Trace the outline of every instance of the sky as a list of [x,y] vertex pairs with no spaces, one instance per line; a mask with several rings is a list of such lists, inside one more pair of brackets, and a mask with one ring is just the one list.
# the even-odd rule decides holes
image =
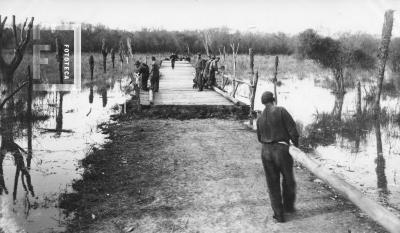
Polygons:
[[26,17],[35,16],[35,22],[50,26],[58,25],[63,21],[71,21],[79,23],[86,22],[94,24],[100,23],[112,28],[116,28],[128,30],[139,30],[144,27],[148,28],[172,30],[201,29],[225,26],[234,30],[257,32],[280,32],[295,34],[308,28],[312,28],[325,35],[333,35],[340,32],[364,32],[375,35],[381,35],[384,12],[388,9],[395,9],[395,21],[393,31],[393,36],[400,36],[400,0],[273,0],[128,0],[0,0],[0,15],[9,15],[16,14],[17,21],[21,21]]

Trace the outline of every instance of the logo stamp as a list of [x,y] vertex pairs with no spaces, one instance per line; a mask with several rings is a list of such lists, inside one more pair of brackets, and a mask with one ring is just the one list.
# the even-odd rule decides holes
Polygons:
[[[70,81],[73,75],[73,84],[69,83],[63,83],[53,84],[47,83],[33,84],[33,91],[81,91],[81,24],[64,24],[59,27],[57,27],[56,31],[73,31],[73,46],[68,43],[62,44],[60,48],[62,55],[59,59],[61,59],[62,65],[62,71],[63,81],[67,80]],[[33,33],[33,40],[38,42],[33,45],[33,80],[40,80],[42,76],[41,71],[41,66],[49,65],[49,59],[41,56],[41,51],[45,52],[51,50],[51,46],[48,44],[40,44],[40,30],[40,26],[35,26]],[[70,47],[74,47],[72,52],[71,50]],[[71,66],[73,66],[73,74],[72,71]]]

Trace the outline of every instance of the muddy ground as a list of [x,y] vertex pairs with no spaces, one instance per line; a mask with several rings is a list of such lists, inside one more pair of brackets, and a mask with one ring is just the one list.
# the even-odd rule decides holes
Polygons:
[[264,173],[260,157],[260,145],[256,139],[256,133],[249,131],[240,121],[225,119],[194,119],[188,120],[143,118],[119,120],[116,124],[105,126],[104,131],[110,134],[111,141],[101,150],[96,150],[81,162],[86,169],[82,179],[75,182],[73,186],[77,193],[63,196],[61,203],[63,207],[76,212],[74,220],[69,224],[69,232],[231,232],[342,232],[385,232],[350,203],[345,201],[318,181],[307,171],[297,166],[295,170],[298,194],[296,206],[298,210],[295,214],[287,216],[288,223],[274,223],[272,216]]

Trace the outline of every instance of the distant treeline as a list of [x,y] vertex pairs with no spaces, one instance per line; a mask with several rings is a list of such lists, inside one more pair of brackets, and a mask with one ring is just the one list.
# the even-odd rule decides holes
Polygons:
[[[294,35],[289,35],[282,33],[241,32],[237,31],[233,31],[228,28],[216,28],[203,30],[170,31],[159,29],[143,29],[139,31],[128,31],[116,29],[111,29],[103,25],[82,24],[82,52],[100,52],[102,39],[106,39],[106,42],[109,49],[114,48],[114,51],[119,51],[121,41],[124,50],[128,49],[127,42],[127,38],[130,38],[130,42],[133,53],[170,53],[175,52],[179,54],[196,53],[200,52],[204,54],[206,50],[204,44],[208,45],[210,53],[215,55],[228,54],[232,53],[231,44],[239,45],[238,53],[248,53],[248,49],[251,48],[258,54],[278,55],[276,54],[288,55],[295,54],[304,57],[304,41],[301,41],[301,37],[307,30],[302,33]],[[351,51],[356,51],[355,55],[362,56],[375,60],[380,39],[367,34],[348,34],[344,33],[337,36],[333,39],[339,43],[334,46],[340,45],[343,49]],[[58,36],[65,41],[73,41],[73,33],[70,31],[51,30],[47,28],[42,28],[40,35],[40,44],[50,44],[53,52],[55,48],[55,37]],[[400,71],[400,38],[394,38],[391,44],[390,64],[393,70]],[[13,48],[14,44],[12,30],[8,27],[3,34],[3,47]],[[369,61],[368,65],[375,62]],[[74,48],[71,44],[71,52]]]
[[[226,53],[230,53],[231,49],[230,44],[239,42],[239,53],[247,53],[250,46],[260,54],[291,54],[295,52],[296,44],[296,36],[289,36],[283,33],[242,33],[238,31],[234,32],[227,28],[217,28],[206,30],[166,31],[168,30],[144,29],[133,32],[122,30],[111,29],[103,25],[82,24],[82,52],[97,52],[101,51],[101,42],[104,37],[109,47],[118,51],[121,39],[126,44],[126,38],[131,38],[132,48],[134,53],[162,53],[166,52],[189,53],[205,52],[204,41],[207,36],[210,52],[217,55],[225,49]],[[73,32],[68,32],[55,30],[51,30],[47,28],[42,28],[40,32],[40,42],[43,44],[52,44],[51,48],[55,49],[55,37],[59,36],[70,42],[73,38]],[[2,46],[12,48],[13,44],[13,36],[11,28],[8,28],[3,35],[4,41]]]

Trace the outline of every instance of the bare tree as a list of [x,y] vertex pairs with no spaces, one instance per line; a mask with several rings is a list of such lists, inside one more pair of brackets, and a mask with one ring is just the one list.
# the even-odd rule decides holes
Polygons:
[[382,84],[383,82],[386,63],[388,57],[390,40],[391,40],[391,36],[393,24],[393,10],[389,10],[385,12],[385,16],[382,32],[381,45],[380,43],[378,58],[379,56],[378,67],[378,79],[377,92],[375,97],[374,108],[375,114],[378,118],[379,117],[380,109],[380,98],[382,90]]
[[209,32],[208,31],[204,31],[203,34],[203,44],[206,51],[207,56],[210,56],[210,51],[211,37]]
[[234,40],[232,40],[230,44],[232,50],[233,60],[233,80],[232,84],[233,84],[232,96],[235,97],[236,90],[237,88],[236,81],[236,72],[237,56],[239,49],[240,44],[238,41],[236,44]]
[[[0,79],[0,105],[1,107],[5,106],[6,102],[13,98],[11,97],[17,93],[13,91],[13,87],[14,75],[15,71],[18,67],[22,60],[26,48],[30,40],[30,35],[32,30],[34,18],[33,16],[27,25],[28,17],[24,23],[21,27],[18,38],[18,33],[15,21],[15,15],[12,16],[12,27],[14,40],[15,44],[13,57],[9,63],[5,61],[2,55],[2,51],[3,39],[3,34],[7,17],[2,20],[1,15],[0,16],[0,69],[2,76]],[[14,104],[11,100],[10,105]]]
[[127,47],[127,52],[126,50],[127,56],[127,62],[129,65],[129,59],[130,57],[133,61],[133,52],[132,45],[132,41],[130,37],[127,37],[126,41]]

